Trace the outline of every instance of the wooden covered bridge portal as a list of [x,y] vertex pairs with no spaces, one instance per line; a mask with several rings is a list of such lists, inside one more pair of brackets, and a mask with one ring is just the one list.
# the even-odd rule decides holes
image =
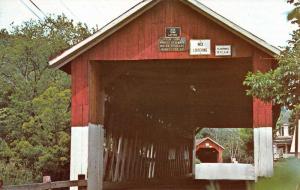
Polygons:
[[215,128],[254,128],[255,160],[255,176],[272,176],[272,126],[275,119],[272,105],[245,95],[245,88],[242,83],[248,71],[267,71],[277,64],[273,57],[280,51],[209,9],[195,0],[145,0],[111,22],[90,37],[76,45],[49,62],[52,67],[59,68],[70,74],[72,79],[72,121],[71,154],[71,180],[81,173],[88,175],[88,189],[101,189],[103,180],[113,182],[180,177],[193,173],[194,134],[197,129],[206,127]]

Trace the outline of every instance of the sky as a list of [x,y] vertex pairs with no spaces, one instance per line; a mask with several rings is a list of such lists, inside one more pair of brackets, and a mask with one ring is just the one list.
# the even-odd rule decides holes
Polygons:
[[[0,0],[0,28],[11,28],[10,24],[12,23],[18,25],[25,21],[32,19],[42,19],[45,15],[52,14],[60,14],[64,13],[67,17],[72,19],[77,22],[79,21],[85,23],[90,27],[101,27],[133,6],[142,0],[30,0],[38,7],[36,7],[28,0]],[[197,0],[218,13],[274,46],[281,47],[285,46],[290,38],[290,34],[296,28],[286,20],[287,14],[294,6],[287,4],[285,0]]]

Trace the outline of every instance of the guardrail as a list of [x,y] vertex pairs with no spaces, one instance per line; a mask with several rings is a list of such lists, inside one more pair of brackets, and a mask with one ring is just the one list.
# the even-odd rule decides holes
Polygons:
[[0,180],[0,190],[48,190],[61,188],[74,187],[78,187],[78,190],[87,190],[87,180],[85,180],[85,175],[78,175],[78,180],[66,181],[61,181],[51,182],[50,177],[43,178],[43,183],[28,184],[22,185],[3,186],[3,181]]

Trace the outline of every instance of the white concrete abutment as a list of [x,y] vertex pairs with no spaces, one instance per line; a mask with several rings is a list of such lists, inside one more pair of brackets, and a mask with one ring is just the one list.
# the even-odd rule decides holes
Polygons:
[[254,128],[254,159],[255,171],[256,177],[271,177],[273,174],[273,144],[272,131],[272,127],[261,127],[257,128]]
[[[102,190],[103,184],[103,160],[104,130],[103,125],[89,124],[88,126],[80,127],[72,127],[71,132],[71,151],[70,174],[70,180],[77,180],[79,174],[84,174],[88,181],[88,190]],[[71,187],[70,190],[78,190],[78,187]]]

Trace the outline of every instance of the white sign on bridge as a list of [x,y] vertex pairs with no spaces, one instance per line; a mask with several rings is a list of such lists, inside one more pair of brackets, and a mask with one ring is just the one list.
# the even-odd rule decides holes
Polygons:
[[210,55],[211,53],[211,43],[210,39],[202,39],[194,40],[196,39],[191,39],[190,42],[190,55]]
[[215,55],[218,56],[231,56],[231,45],[216,45],[215,48]]

